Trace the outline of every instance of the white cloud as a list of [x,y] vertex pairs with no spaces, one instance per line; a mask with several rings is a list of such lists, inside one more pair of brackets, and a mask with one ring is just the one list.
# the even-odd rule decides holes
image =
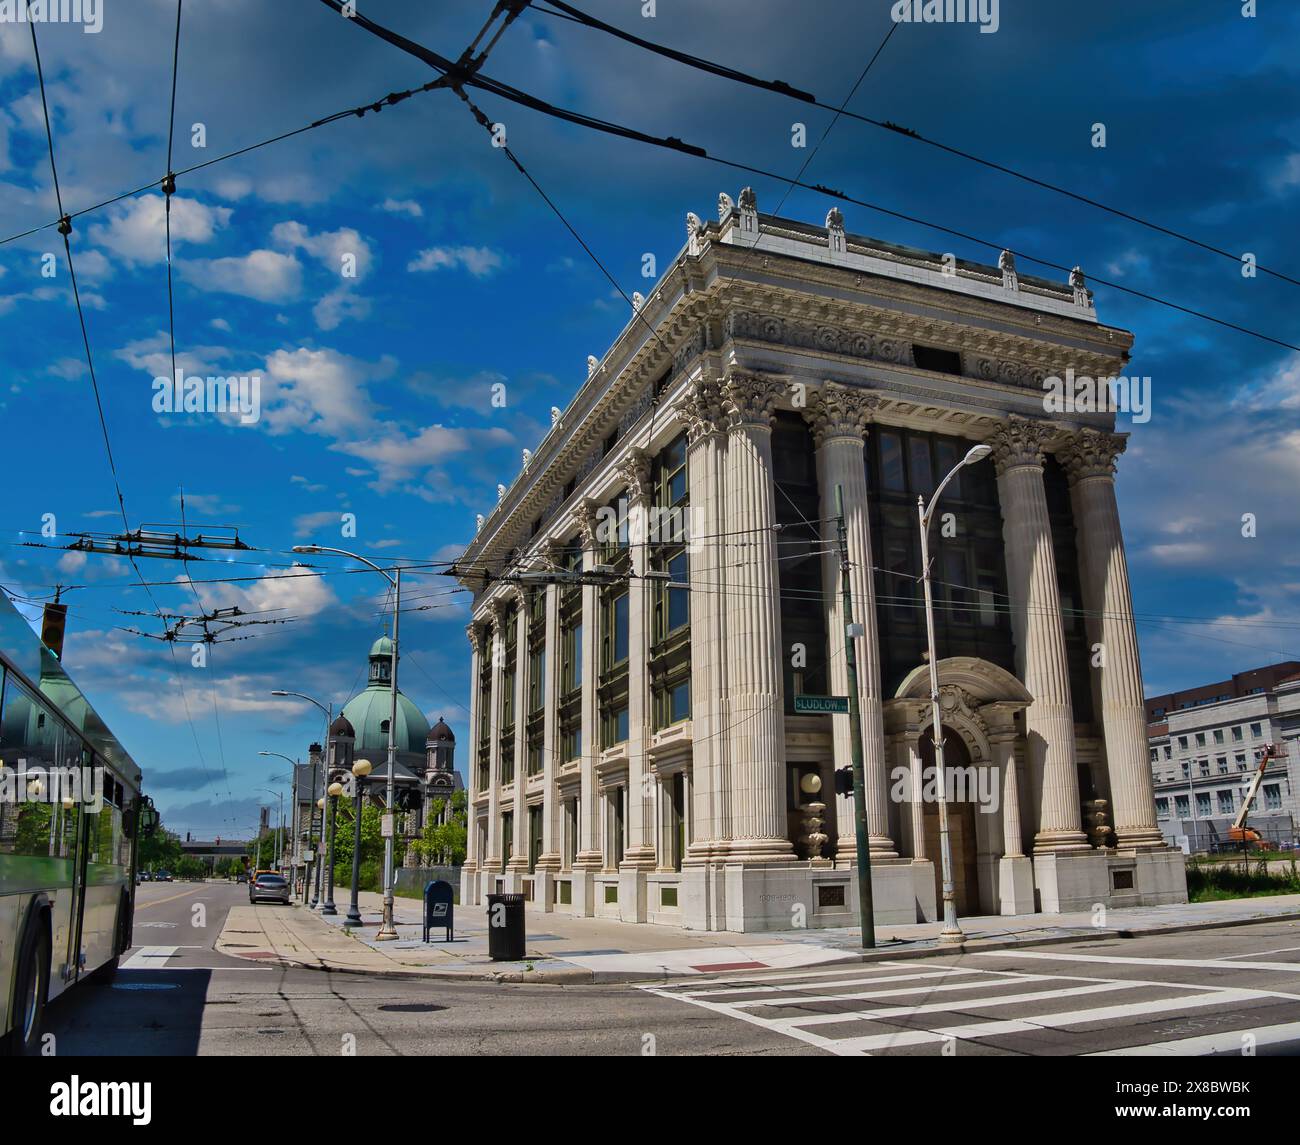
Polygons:
[[302,250],[317,260],[325,269],[335,274],[342,274],[345,258],[351,257],[349,261],[355,263],[355,278],[359,281],[365,277],[372,265],[373,255],[370,245],[355,229],[346,227],[332,232],[321,232],[314,234],[303,224],[295,221],[284,221],[273,226],[271,238],[274,245],[293,251]]
[[413,272],[428,272],[444,269],[455,269],[462,268],[476,278],[488,277],[504,265],[502,254],[488,247],[458,246],[454,247],[435,247],[422,250],[407,265],[407,270]]
[[215,599],[217,607],[238,607],[249,613],[263,614],[263,618],[295,616],[304,619],[338,606],[338,599],[323,577],[309,574],[311,570],[295,563],[289,570],[273,570],[264,579],[247,584],[216,584],[204,586],[205,598],[210,604]]
[[366,430],[372,422],[373,408],[365,388],[368,381],[388,376],[397,364],[389,357],[372,364],[328,349],[313,350],[299,348],[292,351],[282,349],[273,353],[266,362],[262,393],[262,423],[274,434],[297,430],[334,437]]
[[185,281],[204,291],[234,294],[266,302],[292,301],[300,295],[302,284],[302,266],[294,256],[259,248],[242,257],[230,257],[207,260],[190,260],[179,263],[180,275]]
[[419,218],[423,216],[423,209],[419,203],[413,200],[388,198],[381,204],[381,209],[391,214],[403,214],[413,218]]
[[[128,200],[109,208],[109,222],[92,224],[88,231],[90,241],[101,246],[128,265],[163,263],[166,257],[165,199],[159,193]],[[174,254],[178,245],[185,242],[208,243],[228,222],[232,213],[229,208],[208,206],[194,199],[176,195],[172,199],[171,226]]]
[[80,571],[87,564],[88,558],[86,552],[76,551],[65,552],[58,560],[57,565],[60,572],[71,575]]
[[1300,185],[1300,153],[1291,153],[1282,163],[1279,168],[1271,177],[1269,181],[1271,186],[1275,193],[1282,194]]
[[346,286],[341,286],[322,297],[313,308],[313,317],[319,329],[326,331],[335,330],[345,319],[360,320],[369,316],[371,308],[370,300],[356,294]]

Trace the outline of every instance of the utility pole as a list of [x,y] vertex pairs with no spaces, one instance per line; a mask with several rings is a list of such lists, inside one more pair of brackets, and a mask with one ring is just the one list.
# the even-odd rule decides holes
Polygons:
[[859,906],[862,947],[875,948],[874,911],[864,777],[863,753],[855,641],[864,629],[854,622],[851,596],[850,573],[842,486],[836,485],[837,532],[840,560],[842,605],[848,682],[856,846],[856,856],[859,890]]

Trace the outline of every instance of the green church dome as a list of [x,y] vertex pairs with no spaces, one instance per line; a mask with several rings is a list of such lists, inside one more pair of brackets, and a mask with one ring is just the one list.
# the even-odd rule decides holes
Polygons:
[[[344,705],[342,714],[355,730],[355,757],[368,756],[376,766],[385,761],[388,743],[387,724],[391,710],[390,681],[392,649],[391,639],[384,634],[373,643],[369,655],[369,680],[367,688]],[[430,725],[420,709],[398,689],[396,745],[399,754],[412,753],[423,758]]]

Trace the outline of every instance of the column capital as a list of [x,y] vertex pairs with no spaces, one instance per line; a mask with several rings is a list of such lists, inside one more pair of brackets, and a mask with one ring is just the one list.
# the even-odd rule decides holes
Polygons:
[[812,428],[815,444],[818,449],[834,438],[851,438],[861,443],[865,437],[875,409],[879,407],[880,400],[877,395],[856,389],[828,383],[813,395],[812,400],[804,415]]
[[1044,448],[1056,435],[1057,429],[1049,423],[1029,419],[1014,414],[986,440],[993,450],[993,458],[998,476],[1011,469],[1022,466],[1042,467],[1044,458]]
[[626,496],[629,504],[641,501],[649,497],[651,493],[651,459],[646,452],[638,448],[633,448],[619,465],[619,473],[626,482]]
[[688,427],[688,445],[693,445],[698,441],[723,432],[725,428],[720,386],[714,381],[702,379],[693,384],[685,397],[681,410]]
[[1087,428],[1070,435],[1058,453],[1071,484],[1092,477],[1115,477],[1117,457],[1126,449],[1127,435]]
[[481,655],[483,648],[483,633],[479,623],[476,621],[470,623],[466,628],[467,635],[473,654],[477,655]]
[[761,377],[741,374],[731,374],[723,383],[721,388],[722,408],[728,419],[729,428],[733,430],[749,426],[770,427],[777,403],[783,392],[781,384]]
[[583,548],[587,550],[596,549],[598,541],[597,534],[598,522],[597,513],[598,507],[595,501],[589,498],[584,498],[575,508],[573,516],[573,524],[578,530]]

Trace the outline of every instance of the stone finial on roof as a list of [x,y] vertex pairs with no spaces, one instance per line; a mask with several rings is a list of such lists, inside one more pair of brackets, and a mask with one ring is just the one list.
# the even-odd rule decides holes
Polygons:
[[486,519],[483,514],[476,514],[476,534],[480,532]]
[[718,212],[720,221],[725,221],[733,209],[735,204],[730,196],[723,191],[718,197]]
[[634,313],[640,312],[644,307],[646,300],[644,296],[639,292],[633,292],[632,297],[632,304]]
[[828,231],[829,249],[832,254],[846,254],[846,238],[843,214],[838,207],[832,207],[826,215],[825,224]]
[[506,485],[502,484],[497,484],[498,503],[504,500],[507,489]]
[[1014,253],[1008,249],[1004,249],[999,255],[998,266],[1002,273],[1003,283],[1004,288],[1011,291],[1018,291],[1018,278]]
[[692,212],[688,212],[686,216],[686,225],[688,241],[688,256],[697,257],[701,252],[701,244],[703,224],[700,218]]
[[551,424],[552,428],[559,424],[562,414],[560,408],[556,406],[552,406],[550,412]]
[[599,367],[599,359],[593,355],[587,355],[587,362],[588,378],[592,378]]

